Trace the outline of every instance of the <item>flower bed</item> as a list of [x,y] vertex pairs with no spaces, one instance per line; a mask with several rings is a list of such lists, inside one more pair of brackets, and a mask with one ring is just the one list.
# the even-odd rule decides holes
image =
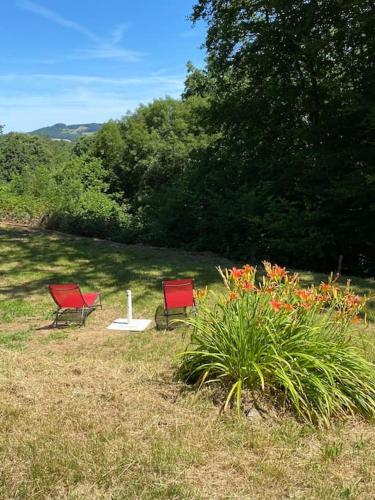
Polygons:
[[186,322],[193,326],[189,348],[183,353],[179,376],[184,381],[197,384],[220,383],[228,388],[224,409],[234,400],[240,412],[243,388],[250,390],[254,395],[260,391],[266,393],[302,418],[311,422],[330,422],[331,418],[357,412],[367,417],[375,416],[375,367],[358,352],[352,340],[353,324],[361,321],[366,300],[352,293],[350,281],[344,288],[340,288],[332,277],[324,284],[301,288],[298,274],[291,274],[284,268],[264,261],[264,271],[259,278],[256,267],[245,265],[242,269],[219,270],[227,291],[221,296],[215,297],[215,305],[211,307],[207,304],[205,291],[197,292],[197,299],[200,304],[198,315]]

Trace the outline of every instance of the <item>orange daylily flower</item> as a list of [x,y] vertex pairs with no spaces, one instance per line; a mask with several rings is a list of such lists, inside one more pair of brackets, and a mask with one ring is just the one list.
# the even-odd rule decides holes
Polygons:
[[292,304],[287,303],[286,302],[283,306],[284,309],[288,311],[294,311],[294,308]]
[[281,308],[290,312],[294,310],[294,309],[293,305],[288,303],[284,303],[276,299],[272,299],[270,302],[271,308],[276,311],[279,311]]
[[251,283],[247,281],[244,281],[242,284],[242,289],[246,291],[252,291],[256,289],[256,287]]
[[358,295],[357,295],[350,294],[346,296],[346,300],[349,305],[351,306],[355,306],[361,304],[362,300]]
[[281,302],[276,299],[272,299],[269,303],[272,309],[276,311],[280,310],[283,305],[282,302]]
[[279,279],[284,278],[287,274],[286,268],[284,267],[279,266],[276,264],[270,268],[267,272],[268,276],[272,279]]
[[311,295],[311,291],[309,290],[308,290],[301,289],[296,291],[296,295],[301,299],[305,300],[309,299]]
[[208,292],[207,287],[204,289],[199,289],[195,291],[194,292],[195,297],[200,301],[204,299],[206,296]]
[[242,269],[244,274],[248,274],[247,275],[252,273],[253,272],[255,268],[252,266],[248,264],[247,264],[245,265],[244,265]]
[[238,299],[238,294],[237,292],[233,292],[233,291],[229,293],[229,300],[232,301]]
[[242,277],[243,271],[242,269],[238,269],[235,267],[233,267],[230,272],[231,272],[231,277],[235,280],[237,280]]
[[328,283],[323,283],[323,281],[320,285],[320,289],[325,292],[328,292],[332,290],[333,288],[333,286],[332,285]]
[[269,284],[269,286],[264,286],[263,284],[263,288],[260,284],[259,288],[259,292],[266,292],[271,293],[275,291],[275,284],[273,283],[274,284]]
[[317,301],[321,302],[325,302],[329,300],[329,296],[322,294],[317,294],[315,298],[316,298]]

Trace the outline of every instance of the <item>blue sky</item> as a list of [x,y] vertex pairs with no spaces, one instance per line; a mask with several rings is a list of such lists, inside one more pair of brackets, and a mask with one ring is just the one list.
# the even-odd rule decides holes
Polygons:
[[153,99],[167,95],[178,97],[183,89],[183,84],[186,73],[186,63],[189,59],[200,68],[204,62],[204,51],[200,48],[204,40],[205,30],[202,24],[193,27],[187,17],[191,12],[194,0],[0,0],[0,124],[6,124],[5,133],[12,130],[28,131],[58,122],[72,123],[102,122],[112,118],[119,118],[142,102],[149,102]]

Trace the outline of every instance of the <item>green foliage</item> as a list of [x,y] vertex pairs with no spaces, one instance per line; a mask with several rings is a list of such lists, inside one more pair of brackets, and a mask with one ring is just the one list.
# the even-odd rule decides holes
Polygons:
[[71,157],[72,145],[58,141],[54,141],[41,137],[36,137],[21,133],[10,133],[0,137],[0,181],[9,181],[15,174],[21,174],[26,167],[33,169],[41,165],[50,166],[66,161]]
[[79,156],[86,155],[84,156],[92,155],[94,150],[94,144],[96,139],[96,135],[95,134],[91,134],[89,135],[83,136],[81,137],[75,142],[72,150],[75,155]]
[[255,398],[258,391],[266,392],[275,400],[294,410],[297,415],[310,422],[324,421],[327,425],[332,417],[358,412],[368,417],[375,417],[375,367],[358,353],[350,339],[351,323],[363,305],[358,297],[353,295],[348,287],[343,292],[331,283],[322,284],[319,288],[300,289],[297,275],[289,277],[283,268],[265,263],[266,276],[257,284],[254,267],[245,266],[243,270],[234,269],[223,276],[228,293],[218,298],[213,308],[201,303],[197,316],[186,322],[194,328],[190,345],[182,355],[182,363],[179,373],[180,378],[188,382],[201,384],[219,382],[228,387],[228,394],[224,408],[235,398],[239,411],[243,389],[249,389]]
[[128,241],[132,239],[135,229],[132,224],[132,218],[129,214],[126,206],[121,206],[105,194],[94,190],[89,190],[82,193],[75,207],[68,212],[63,213],[56,211],[51,214],[48,224],[51,227],[58,228],[65,231],[83,235],[100,237],[110,239],[117,241]]
[[101,165],[99,160],[85,157],[80,157],[61,164],[57,164],[55,168],[51,168],[43,165],[33,169],[26,167],[21,174],[14,175],[10,184],[12,189],[16,194],[31,196],[45,201],[48,206],[60,209],[73,210],[79,198],[85,190],[92,189],[99,191],[104,191],[107,186],[105,179],[106,174]]
[[125,205],[120,205],[107,194],[106,173],[98,159],[81,156],[72,159],[53,168],[45,166],[40,166],[33,169],[26,167],[21,174],[14,175],[11,182],[1,187],[0,194],[0,207],[9,218],[28,219],[42,219],[47,227],[63,230],[74,233],[113,239],[128,240],[134,230],[131,223],[131,218]]
[[[124,118],[119,125],[123,139],[123,158],[121,170],[118,174],[120,188],[127,198],[132,200],[153,191],[157,192],[159,188],[174,182],[179,182],[179,177],[189,170],[193,153],[207,143],[208,137],[204,129],[201,116],[206,106],[205,100],[198,97],[183,102],[169,98],[157,100],[146,106],[140,106],[135,113]],[[147,201],[142,203],[146,205]]]
[[46,207],[42,200],[36,199],[35,197],[27,195],[19,195],[13,192],[10,186],[6,184],[0,184],[0,210],[1,218],[23,222],[39,222],[42,218],[46,210]]
[[108,123],[104,124],[99,132],[94,137],[92,148],[92,152],[94,156],[100,159],[108,174],[112,191],[117,191],[118,187],[117,183],[119,173],[122,167],[123,147],[122,139],[119,127],[115,122],[109,121]]
[[[371,138],[374,130],[374,76],[371,54],[375,51],[371,20],[372,5],[370,1],[327,2],[269,1],[244,0],[239,2],[200,0],[194,9],[193,20],[204,19],[208,26],[206,45],[208,56],[206,83],[211,97],[211,126],[222,132],[222,138],[199,168],[201,180],[197,205],[204,204],[206,211],[219,214],[212,221],[212,232],[221,236],[223,246],[243,254],[237,242],[245,242],[251,254],[258,256],[265,251],[268,257],[304,265],[332,269],[341,253],[348,268],[371,272],[375,245],[374,234],[369,225],[374,217],[374,144]],[[230,232],[230,220],[226,221],[227,203],[243,195],[243,202],[236,203],[235,209],[239,214]],[[318,233],[321,244],[314,255],[311,248],[311,240]],[[224,207],[219,213],[215,193],[223,192]],[[257,202],[246,205],[246,192]],[[287,235],[285,228],[292,228],[293,234]]]
[[185,80],[185,89],[183,94],[183,98],[186,99],[193,96],[207,97],[210,93],[210,84],[208,75],[206,71],[197,68],[189,61],[187,65],[187,76]]
[[50,164],[53,157],[51,151],[44,140],[37,137],[32,137],[25,134],[15,133],[11,133],[4,136],[0,137],[0,180],[5,181],[10,180],[13,175],[21,172],[26,165],[33,168],[41,164]]

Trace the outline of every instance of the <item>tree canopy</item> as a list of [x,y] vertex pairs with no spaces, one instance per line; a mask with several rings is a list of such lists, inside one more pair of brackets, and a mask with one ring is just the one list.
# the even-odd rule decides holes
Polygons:
[[[217,149],[217,161],[231,165],[231,180],[226,178],[226,190],[236,190],[256,202],[249,204],[241,224],[234,227],[242,234],[232,237],[243,240],[252,248],[260,247],[257,255],[267,253],[269,258],[299,259],[302,265],[311,262],[325,266],[331,265],[341,253],[351,262],[374,254],[373,222],[374,218],[374,60],[374,22],[372,2],[355,0],[342,2],[336,0],[318,1],[200,0],[194,8],[193,20],[204,19],[208,25],[206,44],[208,55],[207,69],[212,97],[212,121],[223,134]],[[224,161],[223,149],[227,157]]]

